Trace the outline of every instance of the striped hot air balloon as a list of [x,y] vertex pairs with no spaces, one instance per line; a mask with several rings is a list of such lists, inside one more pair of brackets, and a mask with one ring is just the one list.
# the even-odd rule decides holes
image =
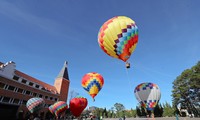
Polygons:
[[134,91],[134,93],[136,97],[137,101],[138,100],[142,107],[146,108],[148,110],[153,110],[159,101],[161,97],[161,93],[159,88],[158,85],[154,84],[155,83],[145,82],[147,83],[142,83],[137,86]]
[[124,16],[118,16],[114,17],[105,22],[101,27],[98,34],[98,42],[100,47],[106,54],[110,56],[121,60],[125,62],[128,60],[135,49],[138,42],[138,28],[133,20],[128,17]]
[[59,101],[53,104],[54,105],[49,106],[49,111],[53,114],[54,113],[57,117],[67,109],[68,107],[67,103],[63,101]]
[[53,107],[53,105],[50,105],[48,108],[51,113],[54,114]]
[[35,97],[33,98],[31,98],[27,101],[26,106],[31,113],[36,113],[44,107],[45,103],[44,99]]
[[93,99],[93,101],[95,97],[99,92],[102,88],[104,84],[104,80],[102,76],[98,73],[94,72],[90,72],[90,73],[85,74],[82,79],[82,86],[89,94]]

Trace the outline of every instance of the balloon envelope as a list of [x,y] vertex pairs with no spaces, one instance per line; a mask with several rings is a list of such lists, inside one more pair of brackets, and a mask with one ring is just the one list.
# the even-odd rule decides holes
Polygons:
[[142,107],[147,108],[147,110],[153,110],[159,101],[161,96],[160,90],[158,86],[157,85],[153,83],[148,82],[146,83],[142,83],[137,86],[134,91],[137,101],[138,100]]
[[50,105],[48,108],[51,113],[54,114],[53,107],[53,105]]
[[31,98],[27,101],[26,106],[31,113],[37,112],[43,108],[45,104],[45,103],[44,99],[35,97],[33,98]]
[[79,117],[84,109],[85,109],[88,103],[87,99],[83,97],[77,97],[70,100],[70,103],[69,107],[70,105],[70,110],[72,114],[76,117]]
[[92,73],[88,73],[83,76],[82,81],[82,86],[90,95],[93,99],[94,99],[94,98],[99,92],[102,88],[104,84],[104,80],[102,76],[98,73],[94,72],[90,72]]
[[68,107],[67,103],[63,101],[59,101],[55,103],[49,107],[50,112],[56,114],[54,115],[59,116],[59,114],[60,114],[65,111]]
[[104,52],[110,56],[124,61],[125,62],[129,59],[132,53],[135,49],[138,42],[138,28],[133,20],[128,17],[124,16],[117,16],[115,17],[114,17],[105,22],[101,27],[98,34],[98,42],[100,47]]

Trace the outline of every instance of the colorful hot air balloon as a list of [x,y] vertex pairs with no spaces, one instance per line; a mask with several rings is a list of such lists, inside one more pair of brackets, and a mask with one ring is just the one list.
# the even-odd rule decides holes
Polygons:
[[105,22],[101,27],[98,34],[98,42],[100,47],[104,52],[110,56],[121,60],[125,62],[128,60],[135,49],[138,42],[138,28],[133,20],[128,17],[124,16],[118,16],[114,17]]
[[104,83],[104,79],[103,78],[100,74],[95,72],[90,72],[92,73],[88,73],[83,76],[82,81],[82,86],[90,95],[93,99],[94,101],[94,98],[99,92],[102,88]]
[[83,97],[77,97],[75,98],[74,98],[70,100],[70,105],[69,103],[71,113],[76,117],[79,117],[84,109],[85,109],[88,103],[87,99]]
[[55,114],[56,116],[57,117],[67,109],[68,107],[67,103],[63,101],[59,101],[55,103],[49,107],[50,112]]
[[31,113],[36,113],[44,107],[45,103],[44,99],[35,97],[33,98],[31,98],[27,101],[26,106]]
[[53,105],[50,105],[48,108],[51,113],[54,114],[53,107]]
[[137,101],[138,100],[142,107],[146,108],[148,110],[153,110],[159,101],[161,97],[160,89],[159,88],[156,84],[147,82],[148,83],[142,83],[137,86],[134,91]]

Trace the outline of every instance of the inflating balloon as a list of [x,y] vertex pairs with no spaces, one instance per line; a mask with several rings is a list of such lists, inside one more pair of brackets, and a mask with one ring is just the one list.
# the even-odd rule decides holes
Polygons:
[[69,103],[71,113],[76,117],[79,117],[84,109],[85,109],[88,103],[87,99],[83,97],[77,97],[75,98],[74,98],[70,100],[70,105]]
[[49,107],[50,112],[55,114],[57,117],[67,109],[68,107],[67,103],[63,101],[59,101],[55,103]]
[[44,107],[45,103],[44,99],[35,97],[33,98],[31,98],[27,101],[26,106],[31,113],[35,113],[42,109]]
[[161,96],[160,90],[158,86],[156,84],[147,82],[148,83],[142,83],[137,86],[134,91],[137,101],[138,100],[142,107],[146,108],[148,110],[153,110],[159,101]]
[[[121,60],[125,62],[128,60],[135,49],[138,42],[138,28],[133,20],[128,17],[124,16],[118,16],[114,17],[105,22],[101,27],[98,34],[98,42],[100,47],[106,54],[110,56]],[[128,66],[126,66],[127,68],[131,66],[129,64],[125,64]]]
[[104,80],[102,76],[98,73],[94,72],[90,72],[92,73],[88,73],[83,76],[82,81],[82,86],[90,95],[93,99],[93,101],[95,97],[99,92],[102,88],[104,84]]

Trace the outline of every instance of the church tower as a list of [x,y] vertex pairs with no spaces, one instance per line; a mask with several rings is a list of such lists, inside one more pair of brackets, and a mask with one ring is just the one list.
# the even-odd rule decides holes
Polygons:
[[69,80],[67,65],[67,63],[65,60],[63,67],[60,72],[56,79],[55,78],[55,82],[54,85],[58,93],[59,94],[60,94],[59,102],[60,101],[67,101],[69,88],[70,81]]

